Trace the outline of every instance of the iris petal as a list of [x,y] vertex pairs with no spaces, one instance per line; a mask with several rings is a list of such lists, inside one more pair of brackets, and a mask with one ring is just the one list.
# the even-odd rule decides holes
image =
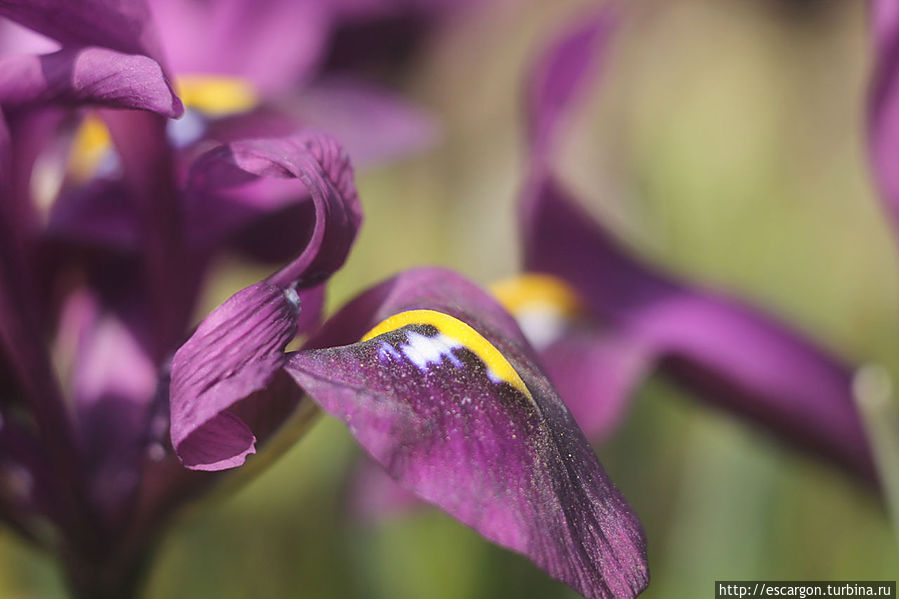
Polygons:
[[129,54],[143,54],[158,59],[162,56],[146,0],[82,0],[75,2],[64,0],[1,0],[0,5],[0,16],[6,17],[65,45],[80,46],[102,46]]
[[143,109],[170,117],[179,117],[183,112],[183,107],[167,81],[160,65],[148,56],[124,54],[104,48],[90,47],[86,48],[66,48],[54,53],[40,56],[26,55],[11,56],[0,59],[0,103],[9,108],[48,103],[91,104],[115,108]]
[[733,298],[683,284],[649,268],[618,246],[608,233],[578,206],[558,183],[549,178],[529,190],[533,195],[525,229],[527,269],[562,277],[586,300],[595,319],[658,359],[664,370],[723,407],[760,422],[784,438],[826,455],[860,475],[873,481],[877,475],[851,392],[852,371],[840,360],[779,321]]
[[255,438],[249,428],[236,416],[228,411],[233,405],[270,385],[286,359],[282,352],[296,333],[296,321],[300,308],[296,293],[262,282],[238,292],[208,316],[193,335],[176,353],[173,359],[170,395],[172,444],[185,466],[201,470],[218,470],[241,465],[248,454],[255,453]]
[[[283,180],[300,180],[311,201],[310,207],[299,211],[294,222],[296,246],[303,249],[292,262],[271,277],[270,281],[283,286],[302,279],[307,286],[323,280],[341,266],[346,258],[362,220],[362,212],[353,181],[353,172],[345,152],[335,140],[322,134],[305,131],[287,138],[237,141],[212,150],[197,160],[190,173],[189,190],[196,199],[194,210],[204,213],[207,206],[210,226],[215,227],[217,217],[211,213],[214,209],[226,211],[220,220],[235,216],[227,208],[236,204],[249,213],[258,212],[266,213],[264,202],[270,202],[274,194],[283,193]],[[233,231],[236,227],[225,223],[224,231]],[[302,201],[306,194],[300,194],[298,199]]]
[[895,158],[899,149],[899,9],[893,0],[876,0],[871,2],[874,33],[875,64],[870,92],[868,114],[868,144],[875,179],[895,225],[899,227],[899,170]]
[[[325,331],[311,345],[354,333],[356,338],[383,319],[403,312],[404,316],[374,330],[372,338],[346,346],[304,350],[293,354],[286,368],[305,391],[327,411],[344,421],[358,441],[398,482],[498,544],[523,553],[551,575],[588,597],[635,597],[648,583],[644,537],[638,521],[602,468],[574,420],[541,372],[513,320],[484,292],[457,275],[440,269],[411,270],[363,294],[325,325]],[[509,365],[525,387],[520,389],[515,378],[496,375],[499,360]]]

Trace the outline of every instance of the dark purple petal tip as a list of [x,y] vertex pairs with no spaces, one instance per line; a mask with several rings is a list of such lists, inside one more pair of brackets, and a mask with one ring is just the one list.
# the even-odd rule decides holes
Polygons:
[[495,542],[525,555],[548,573],[590,598],[636,597],[648,583],[645,541],[639,521],[605,472],[573,418],[540,370],[514,322],[489,295],[456,274],[436,268],[410,271],[367,292],[344,309],[315,343],[379,324],[363,341],[344,346],[302,351],[293,354],[286,368],[305,391],[327,411],[344,421],[362,446],[401,484]]
[[220,470],[241,465],[248,454],[255,453],[255,437],[245,423],[228,410],[238,402],[266,388],[272,381],[286,359],[283,350],[296,333],[300,303],[296,292],[261,282],[236,293],[206,318],[193,335],[176,353],[172,362],[170,398],[171,406],[171,438],[176,452],[184,465],[196,470]]

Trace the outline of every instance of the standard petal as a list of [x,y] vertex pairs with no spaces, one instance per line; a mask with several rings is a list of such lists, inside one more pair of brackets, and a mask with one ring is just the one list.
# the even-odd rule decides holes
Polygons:
[[318,65],[330,28],[330,3],[313,0],[218,0],[212,3],[186,2],[182,0],[155,0],[150,4],[174,71],[180,74],[225,74],[245,79],[263,94],[283,92],[310,76]]
[[[361,223],[362,214],[353,179],[352,168],[345,153],[336,141],[325,135],[312,132],[303,132],[287,138],[237,141],[212,150],[197,160],[190,173],[189,192],[212,207],[218,200],[225,211],[222,218],[233,218],[233,213],[226,210],[228,205],[241,200],[249,213],[260,212],[256,196],[242,196],[242,189],[260,190],[258,178],[300,180],[306,191],[293,197],[302,204],[293,237],[299,254],[292,262],[270,277],[269,282],[286,287],[301,280],[301,287],[313,286],[327,278],[343,264]],[[267,202],[271,200],[269,184],[262,182],[265,187],[259,196]]]
[[0,59],[0,104],[9,109],[38,104],[62,103],[67,104],[90,104],[116,108],[143,109],[169,117],[179,117],[183,112],[183,106],[168,83],[159,64],[148,56],[123,54],[106,48],[90,47],[86,48],[65,48],[52,54],[10,56]]
[[297,318],[301,308],[296,292],[261,282],[237,293],[209,315],[192,336],[176,353],[172,361],[170,399],[172,443],[178,456],[187,467],[200,470],[219,470],[241,465],[248,454],[255,453],[255,437],[245,423],[228,409],[257,392],[263,391],[272,383],[286,359],[283,350],[296,334]]
[[67,45],[80,46],[101,46],[131,54],[144,54],[160,60],[161,54],[146,0],[80,0],[76,2],[65,0],[1,0],[0,5],[0,16],[4,16],[31,29]]
[[723,407],[760,422],[784,438],[824,454],[865,478],[876,479],[874,464],[851,393],[852,372],[844,363],[775,319],[733,299],[675,281],[633,258],[604,230],[568,197],[559,184],[548,178],[528,190],[532,197],[524,203],[525,268],[561,277],[581,294],[598,320],[645,347],[661,359],[664,370]]
[[366,340],[351,345],[296,352],[286,368],[305,391],[327,411],[344,421],[358,441],[398,482],[498,544],[523,553],[550,574],[590,598],[635,597],[648,583],[644,538],[638,520],[602,468],[574,420],[539,369],[516,324],[491,297],[457,275],[437,268],[409,272],[368,291],[331,320],[334,324],[324,337],[348,335],[352,327],[369,326],[398,313],[371,332]]
[[874,177],[893,220],[895,226],[899,226],[899,165],[896,160],[899,149],[899,5],[892,0],[876,0],[871,2],[874,39],[875,62],[870,91],[868,111],[868,143]]
[[527,98],[527,121],[529,128],[529,144],[536,160],[542,159],[547,153],[562,119],[576,96],[591,80],[592,70],[605,52],[616,22],[613,10],[606,6],[592,14],[580,19],[572,26],[561,34],[541,56],[534,66],[528,80]]
[[381,163],[400,158],[425,149],[436,141],[439,135],[435,121],[422,110],[416,108],[405,100],[373,86],[346,79],[332,79],[321,81],[305,89],[292,105],[301,121],[330,134],[341,140],[356,167]]

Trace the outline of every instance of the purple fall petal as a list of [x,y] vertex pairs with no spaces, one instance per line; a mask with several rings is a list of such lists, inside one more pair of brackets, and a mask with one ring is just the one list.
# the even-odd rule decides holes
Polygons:
[[146,0],[0,0],[0,15],[10,19],[66,45],[79,46],[102,46],[129,54],[144,54],[160,60],[161,54]]
[[871,2],[874,34],[875,61],[869,98],[868,119],[868,143],[874,177],[893,220],[895,226],[899,227],[899,155],[899,4],[893,0],[875,0]]
[[409,324],[353,345],[298,351],[286,367],[305,391],[327,411],[344,421],[362,446],[399,482],[496,543],[524,554],[547,572],[589,598],[635,597],[648,583],[644,538],[638,520],[602,469],[585,437],[538,367],[513,320],[490,296],[459,276],[441,269],[423,269],[408,272],[363,294],[329,321],[312,345],[318,345],[325,339],[357,339],[365,330],[388,316],[409,310],[436,310],[468,324],[501,353],[521,379],[500,377],[499,362],[486,362],[467,344],[430,324]]
[[296,334],[297,317],[301,309],[296,293],[264,282],[260,282],[237,293],[209,315],[192,336],[176,353],[172,361],[170,398],[172,443],[178,456],[188,468],[200,470],[220,470],[241,465],[248,454],[255,453],[255,437],[245,423],[228,411],[234,404],[264,389],[271,383],[286,360],[283,350]]
[[183,106],[169,85],[159,64],[147,56],[122,54],[105,48],[89,47],[85,48],[65,48],[54,53],[39,56],[25,55],[10,56],[0,59],[0,103],[8,108],[29,107],[45,103],[92,104],[115,108],[143,109],[169,117],[179,117],[183,112]]
[[730,298],[682,284],[653,271],[630,256],[551,179],[530,189],[530,200],[524,202],[525,268],[561,277],[580,293],[598,319],[621,336],[629,336],[661,359],[663,368],[718,404],[759,421],[783,437],[806,446],[829,457],[865,478],[876,479],[875,468],[851,394],[852,372],[843,363],[776,320]]

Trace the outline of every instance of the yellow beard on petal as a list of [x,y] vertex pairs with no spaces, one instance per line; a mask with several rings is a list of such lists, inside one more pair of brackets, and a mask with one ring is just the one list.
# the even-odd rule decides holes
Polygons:
[[175,84],[176,91],[186,109],[194,109],[209,117],[221,117],[248,111],[256,107],[259,103],[259,97],[254,87],[250,82],[240,78],[234,77],[211,75],[187,75],[175,77]]
[[470,351],[483,361],[491,378],[497,381],[503,381],[513,386],[533,401],[533,397],[518,373],[501,352],[471,326],[449,315],[431,310],[411,310],[394,315],[383,321],[366,334],[361,340],[363,342],[410,325],[430,325],[437,329],[440,334],[444,335]]
[[569,285],[559,278],[551,275],[536,273],[526,273],[497,282],[489,287],[493,294],[508,311],[514,315],[527,308],[538,304],[554,308],[560,315],[570,318],[581,312],[583,308],[582,303],[576,291]]
[[101,119],[93,115],[88,115],[81,123],[74,136],[69,156],[69,171],[78,181],[85,181],[91,178],[97,170],[104,156],[111,148],[111,136],[106,126]]

